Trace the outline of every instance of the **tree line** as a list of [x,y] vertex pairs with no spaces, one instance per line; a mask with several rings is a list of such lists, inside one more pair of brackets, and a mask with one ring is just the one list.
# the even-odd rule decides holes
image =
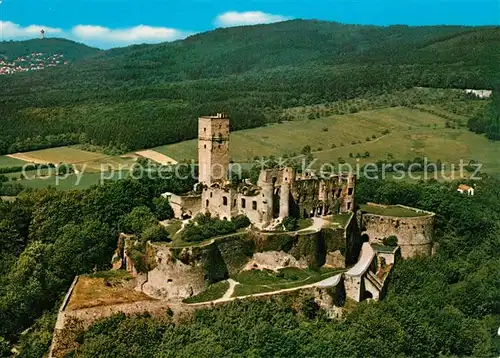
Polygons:
[[500,140],[500,93],[497,89],[492,95],[491,101],[485,108],[485,109],[475,116],[468,120],[468,125],[469,130],[470,130],[478,134],[484,134],[488,139],[495,140]]

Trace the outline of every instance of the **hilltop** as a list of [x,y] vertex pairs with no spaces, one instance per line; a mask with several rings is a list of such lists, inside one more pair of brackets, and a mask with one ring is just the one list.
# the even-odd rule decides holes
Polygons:
[[22,41],[6,41],[0,42],[0,56],[10,60],[18,57],[31,55],[33,53],[42,53],[47,55],[62,54],[66,59],[73,60],[81,59],[99,52],[100,50],[70,40],[59,38],[48,38],[46,39],[34,39]]
[[0,75],[10,75],[28,72],[44,70],[50,67],[57,67],[65,65],[69,65],[71,61],[87,57],[95,54],[98,50],[64,39],[34,39],[32,40],[17,42],[12,41],[0,43]]
[[320,21],[294,20],[272,24],[219,29],[189,37],[185,40],[155,45],[140,45],[97,52],[87,49],[90,56],[73,64],[35,73],[4,77],[0,83],[0,116],[4,130],[0,138],[0,153],[5,154],[71,144],[94,144],[123,152],[130,150],[157,146],[194,138],[196,134],[196,119],[199,115],[224,111],[230,115],[232,130],[256,127],[279,121],[285,108],[393,93],[417,86],[447,88],[490,88],[500,56],[500,28],[441,26],[420,27],[394,26],[385,27],[350,25]]
[[432,63],[448,64],[457,63],[472,65],[496,64],[500,54],[494,42],[500,40],[500,29],[489,27],[437,26],[418,27],[400,26],[381,27],[377,26],[347,25],[334,22],[302,20],[292,20],[273,24],[222,28],[191,36],[181,41],[156,45],[141,45],[107,51],[90,63],[91,68],[97,64],[110,68],[124,67],[146,70],[150,73],[157,72],[174,80],[189,80],[241,74],[250,71],[258,71],[286,66],[334,65],[347,64],[400,64],[408,65]]

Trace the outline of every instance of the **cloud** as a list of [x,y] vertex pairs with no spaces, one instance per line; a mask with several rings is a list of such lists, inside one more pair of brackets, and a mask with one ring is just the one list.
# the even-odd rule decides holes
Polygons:
[[73,37],[84,42],[89,41],[105,43],[112,43],[118,45],[126,45],[140,43],[154,43],[177,40],[186,37],[189,33],[176,29],[163,27],[154,27],[143,25],[141,25],[129,28],[115,29],[111,29],[106,27],[90,25],[76,25],[71,31]]
[[4,40],[21,40],[39,37],[41,29],[45,29],[46,37],[62,37],[85,43],[89,45],[103,48],[107,48],[125,46],[134,44],[166,42],[184,38],[192,33],[172,28],[162,27],[154,27],[145,25],[141,25],[127,28],[113,29],[101,26],[91,25],[77,25],[70,29],[64,29],[41,25],[30,25],[25,27],[8,21],[4,22],[0,21],[0,33]]
[[21,39],[37,37],[40,35],[40,32],[43,28],[47,34],[54,35],[59,35],[63,34],[63,30],[59,28],[53,28],[48,26],[40,25],[31,25],[24,27],[20,25],[7,21],[0,21],[0,33],[4,39]]
[[215,21],[216,26],[225,27],[247,25],[263,24],[284,21],[291,18],[285,16],[265,13],[260,11],[256,11],[240,12],[231,11],[218,15]]

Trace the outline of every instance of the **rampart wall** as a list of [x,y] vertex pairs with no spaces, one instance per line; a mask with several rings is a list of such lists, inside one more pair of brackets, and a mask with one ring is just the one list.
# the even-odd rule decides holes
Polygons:
[[427,212],[425,216],[403,217],[398,217],[378,215],[370,213],[359,213],[362,233],[367,235],[370,243],[381,244],[383,239],[393,235],[398,238],[398,244],[401,248],[401,254],[403,258],[408,258],[420,255],[423,256],[428,256],[432,254],[433,242],[434,213]]
[[355,226],[348,226],[349,230],[329,228],[307,232],[270,233],[250,231],[217,238],[197,246],[181,248],[174,248],[162,245],[149,244],[155,253],[154,258],[154,269],[148,272],[146,282],[141,282],[141,290],[152,297],[163,299],[181,299],[195,295],[203,291],[209,284],[227,279],[230,275],[234,275],[248,268],[249,263],[260,265],[262,262],[262,268],[277,269],[285,267],[307,267],[318,268],[323,266],[343,268],[351,262],[357,260],[356,246],[352,241],[359,236],[349,233]]

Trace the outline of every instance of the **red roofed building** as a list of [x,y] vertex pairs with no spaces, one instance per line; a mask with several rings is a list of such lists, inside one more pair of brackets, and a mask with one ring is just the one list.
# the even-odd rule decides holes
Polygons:
[[465,184],[460,184],[456,190],[462,194],[466,194],[472,196],[474,195],[474,188],[469,186]]

